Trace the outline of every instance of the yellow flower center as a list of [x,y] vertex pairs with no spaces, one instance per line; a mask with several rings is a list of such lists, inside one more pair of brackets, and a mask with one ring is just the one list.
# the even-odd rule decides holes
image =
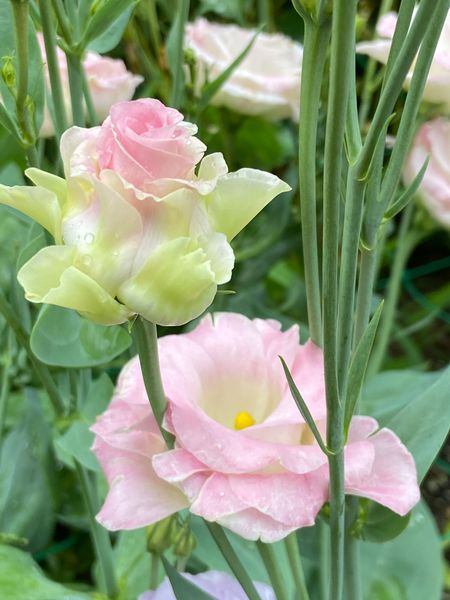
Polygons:
[[249,427],[255,424],[255,420],[246,410],[241,412],[237,413],[234,423],[234,428],[237,430],[241,430],[245,428]]

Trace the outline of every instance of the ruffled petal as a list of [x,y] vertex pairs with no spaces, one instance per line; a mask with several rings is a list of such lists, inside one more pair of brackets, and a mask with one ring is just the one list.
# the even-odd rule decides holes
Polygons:
[[206,206],[215,230],[224,233],[230,241],[272,200],[279,194],[291,190],[290,186],[272,174],[254,169],[241,169],[236,172],[227,174],[219,179],[213,192],[205,198]]

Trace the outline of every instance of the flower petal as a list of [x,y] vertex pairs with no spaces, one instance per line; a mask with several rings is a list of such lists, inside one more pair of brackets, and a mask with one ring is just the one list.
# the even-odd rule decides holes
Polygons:
[[191,238],[179,238],[163,244],[157,248],[137,274],[132,277],[121,286],[118,293],[119,299],[136,312],[140,314],[150,321],[162,325],[181,325],[199,316],[213,301],[217,288],[215,277],[206,254]]
[[205,198],[206,206],[215,230],[222,232],[231,240],[274,198],[279,194],[291,190],[290,186],[272,174],[258,170],[245,168],[233,173],[228,173],[219,179],[213,192]]
[[19,282],[25,290],[25,297],[32,302],[41,302],[74,309],[84,316],[100,324],[116,324],[125,322],[131,314],[129,310],[115,300],[95,281],[74,266],[76,255],[76,249],[65,246],[50,246],[42,249],[21,268],[18,274]]

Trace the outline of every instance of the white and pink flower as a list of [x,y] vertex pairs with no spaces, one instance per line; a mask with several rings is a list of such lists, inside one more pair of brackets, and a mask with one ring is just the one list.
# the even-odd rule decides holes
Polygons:
[[[252,320],[238,314],[224,313],[204,318],[194,330],[182,335],[164,337],[159,340],[161,372],[168,405],[164,425],[176,438],[175,448],[167,451],[159,433],[147,399],[138,359],[133,359],[123,369],[111,404],[92,428],[96,435],[94,449],[111,487],[98,519],[108,529],[131,529],[149,525],[184,507],[210,521],[216,521],[247,539],[274,542],[298,528],[313,525],[318,512],[328,498],[328,468],[326,455],[320,449],[292,399],[278,356],[283,356],[320,431],[326,431],[326,413],[322,350],[310,342],[300,346],[296,325],[284,333],[276,321]],[[420,499],[413,457],[392,431],[379,428],[374,418],[353,417],[345,450],[346,493],[371,498],[404,516]]]

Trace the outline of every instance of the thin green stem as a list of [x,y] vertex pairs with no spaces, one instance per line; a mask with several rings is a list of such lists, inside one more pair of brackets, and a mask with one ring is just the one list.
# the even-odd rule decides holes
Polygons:
[[151,564],[150,587],[151,590],[156,590],[159,585],[160,580],[159,576],[160,564],[160,559],[158,555],[154,551],[151,555]]
[[360,552],[359,543],[352,534],[351,530],[354,522],[358,515],[359,503],[359,498],[351,496],[347,498],[347,506],[346,519],[347,523],[345,537],[345,600],[360,600],[363,598],[360,572]]
[[180,7],[177,15],[176,36],[176,46],[174,59],[175,61],[173,72],[173,77],[172,90],[170,104],[175,108],[179,108],[182,104],[184,81],[183,55],[184,49],[184,36],[185,26],[188,19],[189,13],[190,0],[180,0]]
[[161,47],[161,39],[159,27],[159,22],[157,13],[156,8],[156,0],[148,0],[146,7],[146,12],[149,24],[150,36],[152,44],[155,57],[159,60],[159,54]]
[[115,571],[113,553],[110,537],[108,532],[96,521],[95,516],[99,509],[93,482],[88,472],[79,462],[75,460],[75,467],[85,505],[88,515],[91,535],[97,558],[103,577],[105,588],[104,590],[110,600],[118,596],[118,589]]
[[264,24],[265,26],[265,30],[269,32],[273,30],[272,23],[272,13],[271,0],[258,0],[257,6],[258,10],[258,20],[261,25]]
[[269,576],[271,584],[275,593],[277,600],[289,600],[289,596],[286,587],[286,579],[283,575],[282,570],[278,565],[273,546],[269,544],[266,544],[257,540],[256,545],[264,564],[266,570]]
[[[430,19],[433,15],[439,2],[431,6],[425,2],[420,4],[416,16],[404,41],[387,78],[374,116],[356,166],[356,178],[361,179],[366,177],[369,166],[372,160],[374,151],[379,139],[380,134],[383,130],[400,92],[409,69],[426,32],[430,24]],[[444,3],[449,0],[440,0]]]
[[296,588],[295,597],[298,600],[309,600],[309,596],[307,588],[299,549],[298,545],[296,532],[293,532],[285,538],[284,542]]
[[69,53],[66,55],[67,59],[67,63],[69,80],[70,94],[72,109],[73,124],[77,126],[84,127],[85,121],[83,99],[83,79],[81,57],[77,54]]
[[172,449],[174,440],[173,435],[166,431],[162,425],[167,403],[163,388],[159,365],[158,350],[157,329],[155,324],[145,320],[143,317],[138,317],[134,323],[132,331],[137,346],[141,367],[144,383],[152,410],[163,437],[168,447]]
[[330,545],[331,549],[330,596],[334,600],[341,600],[343,585],[344,547],[344,479],[343,446],[344,439],[343,422],[343,405],[340,400],[337,376],[337,320],[338,298],[337,290],[339,223],[339,212],[344,131],[350,87],[353,79],[354,57],[354,29],[348,25],[354,22],[356,15],[356,0],[334,3],[332,25],[330,79],[325,144],[324,171],[323,294],[323,333],[327,411],[327,445],[335,454],[328,457],[330,474]]
[[64,6],[61,0],[52,0],[53,7],[58,23],[61,32],[64,39],[67,44],[71,44],[72,40],[72,32],[70,23],[68,19],[65,11]]
[[260,597],[251,579],[233,548],[221,526],[216,523],[207,521],[205,520],[204,522],[230,568],[250,600],[260,600]]
[[320,26],[308,19],[304,21],[305,27],[304,49],[302,63],[302,75],[300,109],[299,136],[299,176],[302,237],[305,272],[309,330],[311,339],[318,345],[322,344],[321,292],[320,287],[316,210],[316,158],[317,128],[320,100],[320,94],[323,71],[330,33],[330,27],[328,23]]
[[55,125],[55,129],[58,139],[67,128],[67,119],[64,104],[64,99],[61,82],[60,73],[57,57],[55,29],[52,12],[48,0],[38,0],[46,54],[47,65],[51,88]]
[[25,349],[36,374],[40,380],[48,395],[56,415],[61,416],[66,412],[66,408],[59,391],[55,383],[47,366],[40,362],[33,353],[30,347],[28,335],[24,330],[13,309],[10,305],[0,290],[0,312],[3,316],[14,333],[18,342]]
[[16,110],[19,127],[21,131],[25,147],[28,160],[31,166],[38,166],[38,155],[35,147],[36,137],[29,107],[28,87],[29,83],[28,29],[29,7],[28,0],[12,0],[15,36],[15,47],[17,58],[18,71],[17,76]]
[[98,124],[98,119],[94,105],[89,87],[89,84],[84,67],[82,65],[82,80],[84,99],[86,103],[88,117],[90,126],[94,126]]
[[320,558],[319,577],[319,594],[320,600],[328,600],[328,591],[330,567],[329,537],[328,525],[320,518],[318,522],[319,536],[319,554]]
[[7,342],[5,350],[2,373],[0,396],[0,447],[3,435],[6,407],[10,389],[10,380],[12,361],[11,352],[12,354],[12,331],[10,328],[7,333]]
[[369,321],[372,303],[373,289],[377,265],[379,246],[379,241],[376,247],[368,249],[363,249],[361,255],[356,311],[356,317],[354,333],[354,347],[363,334],[366,327]]
[[411,203],[405,210],[401,220],[397,238],[397,248],[394,259],[390,276],[385,303],[378,330],[378,334],[374,346],[368,368],[368,375],[369,377],[377,373],[380,369],[385,358],[395,317],[396,308],[400,292],[401,286],[402,275],[408,259],[418,240],[417,233],[413,231],[409,232],[414,207]]

